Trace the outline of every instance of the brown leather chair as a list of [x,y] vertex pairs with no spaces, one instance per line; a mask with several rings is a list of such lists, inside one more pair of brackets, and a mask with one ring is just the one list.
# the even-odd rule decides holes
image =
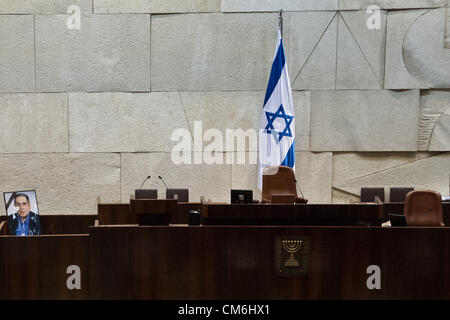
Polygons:
[[412,191],[407,194],[405,200],[404,213],[406,220],[408,226],[444,226],[442,208],[442,202],[440,193],[431,190],[429,191]]
[[413,187],[391,187],[390,190],[390,202],[404,202],[407,194],[411,191],[415,190],[414,189]]
[[360,201],[363,202],[376,202],[375,197],[378,197],[383,203],[385,198],[384,195],[384,188],[368,187],[362,187],[361,190],[360,197]]
[[298,197],[296,187],[296,179],[292,168],[285,166],[270,166],[263,169],[262,202],[271,203],[307,203],[308,200],[303,198]]

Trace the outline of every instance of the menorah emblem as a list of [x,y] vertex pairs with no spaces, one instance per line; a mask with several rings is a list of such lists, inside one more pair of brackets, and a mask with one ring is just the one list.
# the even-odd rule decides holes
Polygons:
[[287,267],[299,267],[299,263],[297,259],[295,259],[294,254],[298,252],[302,247],[303,240],[282,240],[282,243],[284,250],[290,254],[290,257],[284,262],[284,266]]

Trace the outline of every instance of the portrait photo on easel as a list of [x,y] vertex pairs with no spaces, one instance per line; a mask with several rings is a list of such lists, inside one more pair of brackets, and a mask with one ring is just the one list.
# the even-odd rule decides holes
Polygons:
[[18,236],[39,235],[40,233],[40,225],[38,204],[35,190],[27,190],[25,191],[3,192],[5,205],[5,209],[8,216],[8,222],[9,234]]

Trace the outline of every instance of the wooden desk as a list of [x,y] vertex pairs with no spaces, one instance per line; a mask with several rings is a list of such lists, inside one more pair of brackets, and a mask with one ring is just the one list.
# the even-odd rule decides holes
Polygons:
[[[136,216],[132,211],[131,213],[130,204],[98,204],[98,216],[100,225],[128,224],[137,224]],[[170,221],[171,224],[188,224],[189,220],[189,211],[194,210],[201,210],[201,203],[194,203],[178,202],[176,210],[172,213]]]
[[130,204],[98,204],[97,208],[99,224],[102,225],[128,224],[136,224],[136,218],[135,214],[132,214],[130,208]]
[[[77,299],[82,298],[105,299],[450,299],[450,228],[425,228],[415,227],[391,228],[352,226],[180,226],[103,226],[93,227],[90,221],[96,216],[55,216],[48,219],[64,224],[64,231],[89,229],[89,234],[33,236],[29,237],[0,236],[0,299]],[[275,255],[275,240],[281,236],[309,238],[308,271],[306,275],[292,277],[280,276],[274,271]],[[81,267],[82,290],[68,290],[66,286],[67,275],[66,270],[69,265],[77,265]],[[368,290],[366,286],[367,268],[371,265],[378,265],[381,270],[381,290]],[[83,227],[69,224],[77,219],[86,219]]]
[[89,226],[94,226],[95,219],[97,219],[97,215],[40,215],[41,234],[45,235],[54,234],[89,234]]
[[296,204],[292,205],[284,204],[204,204],[202,208],[202,223],[205,225],[329,225],[343,226],[370,225],[376,225],[380,226],[383,216],[382,205],[369,203],[367,204]]
[[[64,235],[17,237],[13,236],[0,236],[0,299],[84,299],[88,298],[89,275],[88,271],[89,247],[89,235]],[[81,290],[68,290],[66,284],[68,275],[66,272],[69,265],[78,265],[81,269]]]
[[[105,227],[92,227],[89,253],[90,297],[96,299],[402,299],[450,299],[450,228],[393,228],[371,227],[293,227],[271,226],[221,226],[175,227],[154,226],[146,227]],[[278,236],[309,237],[309,267],[307,276],[283,277],[274,273],[274,239]],[[365,284],[369,276],[366,272],[369,265],[378,265],[381,270],[381,290],[369,290]]]
[[171,223],[172,224],[188,224],[189,222],[189,211],[193,210],[198,211],[200,212],[202,206],[200,202],[197,203],[193,202],[179,202],[178,204],[178,208],[177,212],[175,216],[172,216]]

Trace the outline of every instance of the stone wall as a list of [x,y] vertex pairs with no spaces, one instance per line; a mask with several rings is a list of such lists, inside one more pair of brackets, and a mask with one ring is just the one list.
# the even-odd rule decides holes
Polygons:
[[[145,187],[158,188],[160,197],[164,197],[164,186],[155,177],[162,175],[170,187],[189,187],[191,201],[198,201],[201,195],[214,201],[229,201],[230,188],[254,189],[256,199],[257,165],[248,163],[174,164],[171,158],[173,131],[180,128],[193,133],[197,121],[202,121],[202,130],[217,129],[225,135],[226,129],[257,129],[275,46],[279,9],[283,9],[283,34],[296,111],[296,173],[304,194],[313,203],[346,203],[358,200],[360,187],[375,186],[406,186],[434,189],[448,196],[450,175],[450,55],[448,40],[450,20],[446,0],[184,0],[1,0],[0,5],[0,123],[0,191],[37,189],[41,214],[95,214],[97,202],[125,202],[148,174],[154,176]],[[80,29],[68,27],[77,11],[66,11],[72,5],[80,10]],[[238,155],[227,148],[216,156],[225,160]],[[244,151],[246,160],[256,156],[257,150],[250,146]],[[195,144],[197,152],[192,157],[202,158],[205,151]],[[372,11],[375,4],[381,11]]]

